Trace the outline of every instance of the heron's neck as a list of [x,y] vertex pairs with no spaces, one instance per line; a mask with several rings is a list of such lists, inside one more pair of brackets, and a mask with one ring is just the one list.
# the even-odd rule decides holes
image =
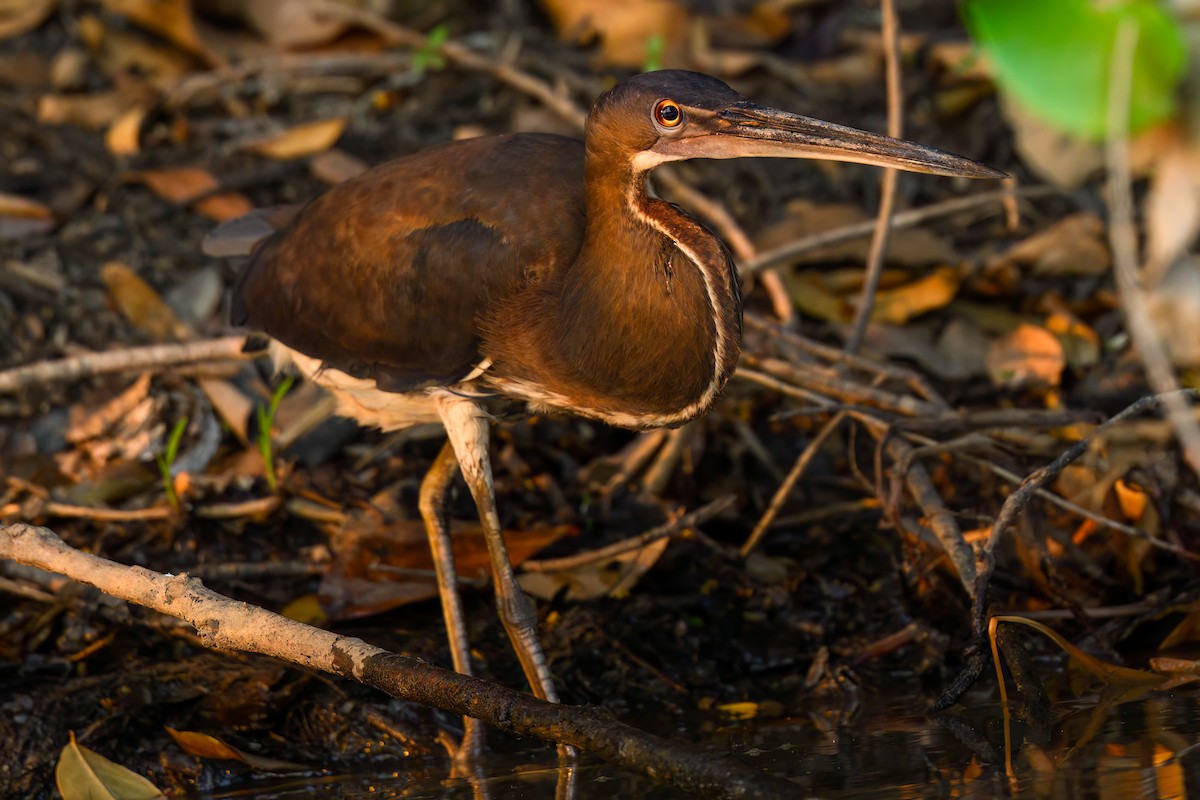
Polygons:
[[[719,240],[680,209],[648,195],[644,176],[620,176],[619,171],[589,171],[587,187],[587,224],[580,252],[552,292],[558,296],[543,306],[545,314],[537,324],[541,330],[532,340],[542,353],[546,370],[541,383],[550,391],[542,401],[626,427],[648,427],[679,424],[707,411],[734,368],[740,348],[741,306],[731,262]],[[551,395],[569,398],[565,403]]]

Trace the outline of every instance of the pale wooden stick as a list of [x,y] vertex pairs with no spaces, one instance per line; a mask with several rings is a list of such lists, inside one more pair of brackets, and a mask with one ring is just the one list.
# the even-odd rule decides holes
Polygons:
[[[845,347],[846,352],[855,353],[861,348],[874,306],[892,226],[899,170],[885,167],[881,181],[881,196],[856,316]],[[887,105],[887,134],[895,139],[903,136],[903,99],[899,50],[899,23],[893,0],[881,0],[882,21],[881,34],[885,64]]]
[[245,336],[231,336],[217,339],[182,343],[164,344],[89,353],[14,368],[0,372],[0,394],[15,393],[31,386],[58,381],[68,381],[93,375],[133,370],[158,370],[179,365],[197,362],[248,358],[242,351],[245,344]]

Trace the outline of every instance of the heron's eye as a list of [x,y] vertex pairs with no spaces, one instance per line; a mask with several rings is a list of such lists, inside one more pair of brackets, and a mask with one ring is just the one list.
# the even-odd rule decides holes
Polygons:
[[654,109],[654,117],[657,123],[665,128],[674,128],[679,126],[683,120],[683,111],[678,104],[671,100],[666,99],[658,102]]

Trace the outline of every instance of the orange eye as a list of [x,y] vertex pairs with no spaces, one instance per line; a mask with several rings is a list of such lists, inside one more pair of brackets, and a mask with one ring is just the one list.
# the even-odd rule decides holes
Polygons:
[[683,111],[679,105],[672,100],[666,99],[658,102],[654,109],[654,117],[658,124],[666,128],[674,128],[679,126],[683,120]]

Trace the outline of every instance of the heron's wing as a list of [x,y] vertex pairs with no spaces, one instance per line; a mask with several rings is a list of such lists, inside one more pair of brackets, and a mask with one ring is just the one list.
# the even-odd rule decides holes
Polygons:
[[455,382],[469,372],[480,359],[478,320],[483,310],[520,289],[535,270],[560,268],[571,261],[583,238],[583,144],[562,137],[518,135],[450,143],[379,167],[329,190],[257,246],[234,291],[233,323],[263,331],[292,348],[356,377],[373,378],[382,390],[403,391]]

